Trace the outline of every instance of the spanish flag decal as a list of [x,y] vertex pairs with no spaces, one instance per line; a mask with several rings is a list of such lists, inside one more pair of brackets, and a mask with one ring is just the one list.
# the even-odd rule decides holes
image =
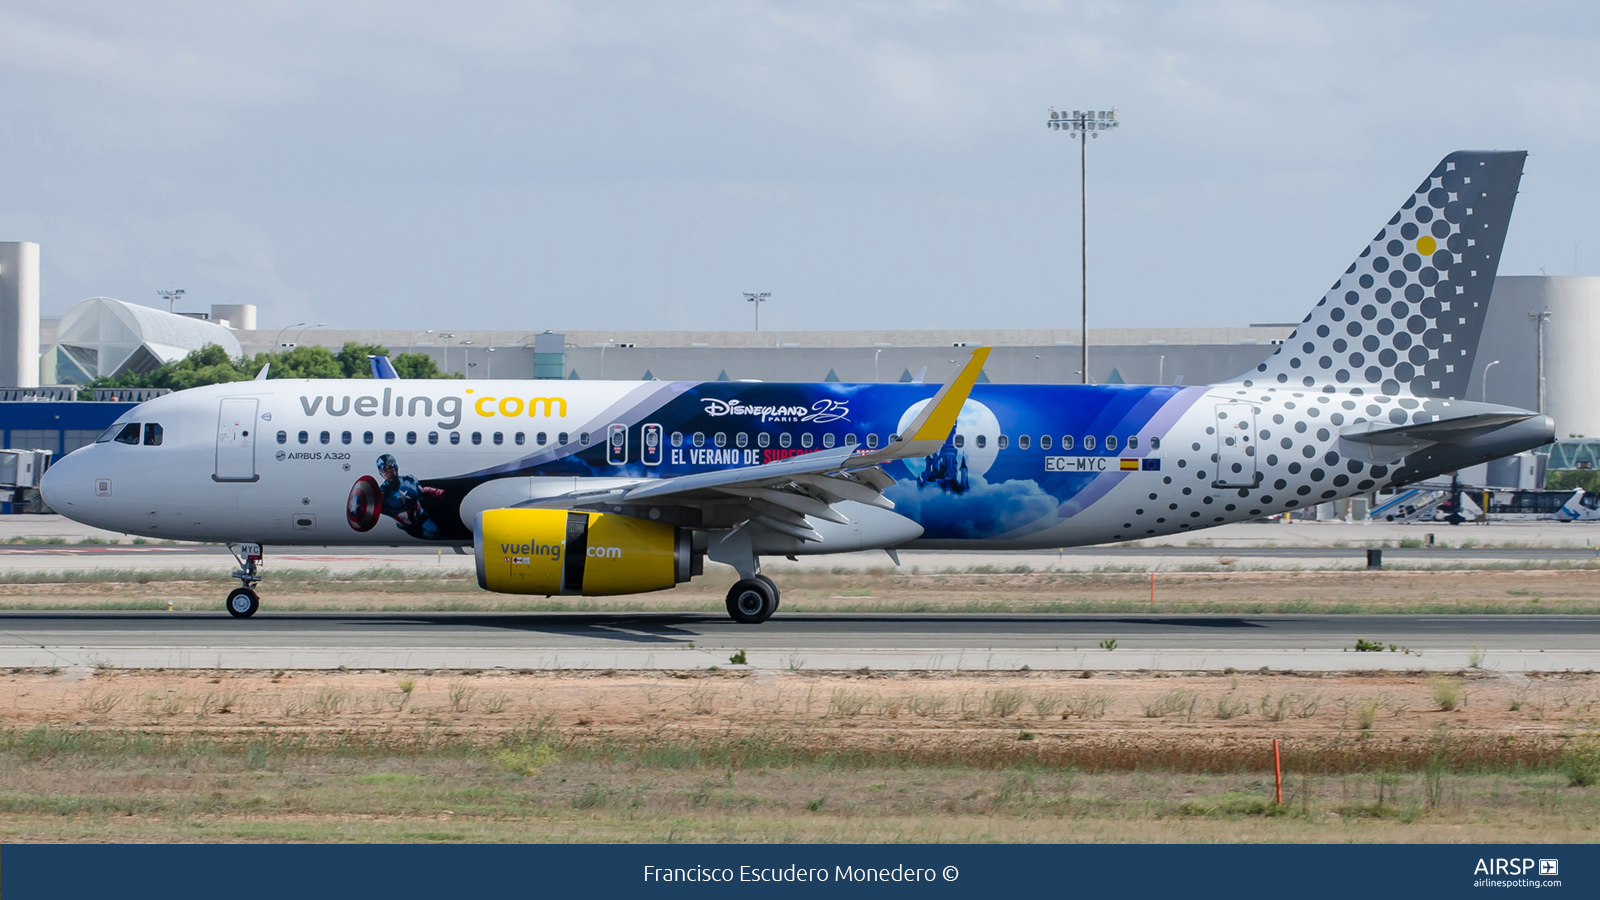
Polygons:
[[1139,459],[1131,459],[1125,458],[1120,460],[1120,470],[1125,471],[1139,471]]

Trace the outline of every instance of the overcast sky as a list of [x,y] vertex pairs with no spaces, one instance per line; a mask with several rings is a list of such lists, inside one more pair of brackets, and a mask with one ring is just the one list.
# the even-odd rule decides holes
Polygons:
[[308,320],[340,327],[574,329],[750,328],[743,291],[772,291],[763,329],[1076,327],[1078,312],[1078,144],[1044,127],[1048,108],[1119,107],[1122,128],[1089,144],[1091,327],[1221,325],[1297,321],[1441,157],[1454,149],[1527,149],[1530,154],[1501,273],[1599,274],[1600,29],[1594,4],[1112,3],[337,3],[83,3],[10,0],[0,8],[0,239],[42,243],[42,311],[52,316],[96,294],[158,306],[157,289],[185,287],[190,307],[255,302],[264,328]]

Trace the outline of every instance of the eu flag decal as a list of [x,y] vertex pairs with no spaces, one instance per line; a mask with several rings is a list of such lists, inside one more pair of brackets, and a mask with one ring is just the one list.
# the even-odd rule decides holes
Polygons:
[[1141,461],[1143,471],[1160,471],[1160,458],[1145,458]]

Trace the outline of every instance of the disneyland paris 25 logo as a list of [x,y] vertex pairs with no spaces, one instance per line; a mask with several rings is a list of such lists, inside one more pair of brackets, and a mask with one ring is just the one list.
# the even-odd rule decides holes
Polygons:
[[716,417],[731,415],[759,417],[762,422],[811,422],[820,424],[847,419],[850,411],[846,402],[827,399],[819,400],[809,408],[797,405],[773,405],[765,406],[747,405],[738,400],[705,399],[705,415]]

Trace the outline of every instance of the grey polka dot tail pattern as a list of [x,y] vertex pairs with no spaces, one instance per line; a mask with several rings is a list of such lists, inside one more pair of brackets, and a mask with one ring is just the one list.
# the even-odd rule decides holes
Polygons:
[[1294,332],[1268,360],[1240,379],[1246,387],[1284,386],[1332,391],[1441,398],[1462,398],[1470,377],[1527,152],[1458,152],[1446,156],[1408,197]]

